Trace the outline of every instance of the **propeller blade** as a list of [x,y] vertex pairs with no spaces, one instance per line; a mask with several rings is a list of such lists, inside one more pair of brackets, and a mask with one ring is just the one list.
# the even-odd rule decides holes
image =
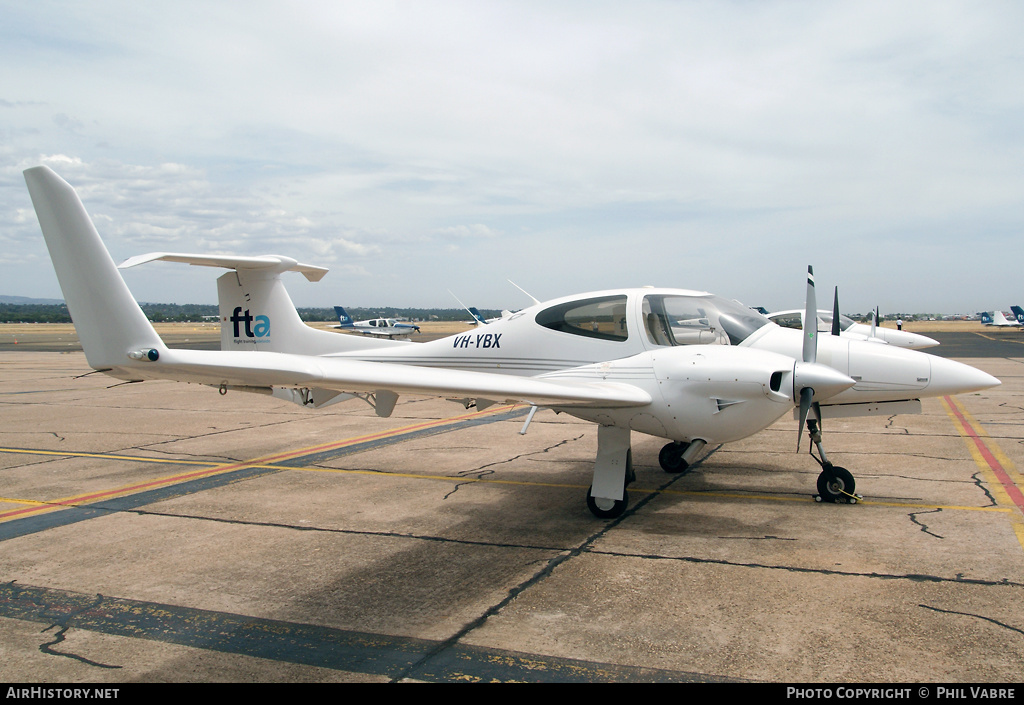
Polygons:
[[840,317],[838,293],[838,288],[836,285],[834,295],[834,299],[831,334],[834,336],[840,336]]
[[800,402],[799,419],[798,434],[797,453],[800,449],[801,440],[807,417],[811,407],[814,393],[812,388],[808,387],[804,387],[800,392]]
[[812,266],[808,266],[807,281],[807,290],[805,302],[805,311],[803,319],[803,343],[802,358],[804,362],[816,362],[817,311],[814,279]]

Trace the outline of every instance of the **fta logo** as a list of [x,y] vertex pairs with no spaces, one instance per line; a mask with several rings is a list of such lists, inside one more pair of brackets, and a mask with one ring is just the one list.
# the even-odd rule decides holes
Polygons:
[[233,325],[233,334],[235,338],[241,337],[242,327],[240,324],[244,324],[244,335],[249,338],[264,338],[269,336],[270,332],[270,321],[269,317],[264,315],[252,316],[247,308],[243,313],[242,308],[239,306],[234,309],[233,314],[229,319]]

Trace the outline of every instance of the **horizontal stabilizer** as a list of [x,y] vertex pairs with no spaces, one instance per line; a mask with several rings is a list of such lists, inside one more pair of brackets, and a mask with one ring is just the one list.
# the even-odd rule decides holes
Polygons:
[[200,266],[219,267],[228,269],[267,270],[277,273],[288,271],[300,272],[311,282],[317,282],[330,271],[326,268],[300,263],[291,258],[278,255],[246,256],[175,253],[164,253],[159,252],[134,256],[117,265],[120,270],[155,261],[168,261]]

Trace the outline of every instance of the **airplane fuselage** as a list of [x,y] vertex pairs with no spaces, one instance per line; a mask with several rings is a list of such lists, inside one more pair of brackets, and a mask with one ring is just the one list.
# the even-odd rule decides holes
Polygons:
[[[801,358],[802,332],[781,327],[738,303],[706,293],[688,290],[643,288],[594,292],[546,302],[475,330],[416,345],[394,346],[338,354],[371,361],[535,377],[593,377],[641,386],[657,397],[670,385],[660,375],[667,361],[695,356],[695,366],[719,348],[736,348],[776,353],[794,361]],[[856,384],[828,400],[830,405],[893,402],[954,393],[974,384],[984,384],[988,376],[964,365],[918,351],[822,333],[817,339],[817,361],[853,379]],[[657,436],[678,437],[679,433],[663,432],[663,422],[650,422],[642,430],[636,422],[631,427]],[[694,313],[693,317],[666,316],[663,303],[671,300],[673,313]],[[573,410],[572,414],[595,420],[595,413]],[[758,383],[764,386],[766,377],[760,375]],[[730,396],[721,392],[716,400]]]

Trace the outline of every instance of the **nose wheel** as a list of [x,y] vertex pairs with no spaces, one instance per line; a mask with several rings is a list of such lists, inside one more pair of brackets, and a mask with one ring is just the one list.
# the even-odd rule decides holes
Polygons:
[[690,442],[671,442],[664,446],[659,453],[659,462],[663,470],[669,474],[685,473],[706,445],[705,441],[701,439],[695,439]]
[[659,462],[663,470],[668,473],[680,473],[685,472],[688,468],[688,463],[682,459],[684,453],[690,444],[673,442],[666,445],[662,448],[659,454]]
[[[812,443],[811,455],[823,470],[817,478],[817,486],[818,494],[814,496],[816,502],[856,504],[863,497],[855,494],[856,482],[851,472],[841,466],[835,466],[827,460],[821,441],[821,433],[816,419],[808,418],[806,424]],[[821,458],[813,454],[813,448],[817,448]]]
[[854,494],[855,486],[855,480],[851,473],[843,467],[832,465],[826,462],[822,464],[822,471],[817,480],[818,495],[815,496],[815,501],[820,502],[843,503],[855,504],[860,499],[859,495]]

